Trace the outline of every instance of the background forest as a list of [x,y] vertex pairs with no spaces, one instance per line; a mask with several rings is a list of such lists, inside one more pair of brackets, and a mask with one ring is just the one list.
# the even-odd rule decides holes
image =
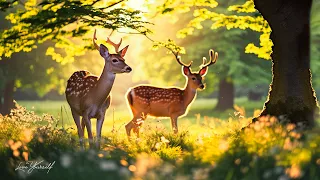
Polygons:
[[[149,37],[155,41],[164,41],[168,39],[174,40],[180,46],[185,48],[186,55],[182,55],[184,62],[194,61],[194,70],[202,63],[202,57],[207,56],[210,47],[220,53],[219,62],[210,72],[206,78],[207,84],[206,90],[198,94],[198,98],[214,98],[219,100],[216,109],[224,110],[233,108],[235,98],[245,97],[250,101],[265,100],[271,80],[271,62],[255,55],[246,53],[246,46],[250,43],[259,44],[259,33],[251,30],[233,29],[224,28],[212,29],[212,21],[207,20],[202,23],[201,29],[196,29],[187,36],[178,30],[184,29],[193,16],[191,10],[181,13],[175,13],[160,15],[156,14],[157,11],[151,8],[153,2],[142,3],[144,2],[134,3],[129,1],[126,5],[137,10],[149,10],[142,16],[154,25],[149,25],[153,32]],[[1,102],[4,103],[3,95],[11,95],[16,101],[21,102],[28,100],[64,100],[64,92],[66,81],[74,71],[82,69],[88,70],[94,74],[99,75],[103,66],[98,53],[89,51],[85,53],[76,52],[59,59],[59,55],[47,56],[52,51],[47,51],[47,47],[54,46],[54,42],[48,42],[29,52],[14,53],[10,58],[4,57],[1,63],[1,85],[2,95]],[[108,36],[111,32],[114,39],[124,38],[124,44],[129,44],[130,48],[127,58],[135,68],[131,74],[117,77],[113,90],[114,100],[114,105],[123,103],[123,95],[129,87],[142,83],[149,83],[160,86],[174,86],[183,87],[185,82],[184,78],[181,74],[181,69],[167,49],[152,47],[155,43],[139,34],[130,34],[129,30],[122,30],[116,31],[101,29],[98,34],[102,38]],[[317,58],[319,54],[319,13],[312,9],[311,20],[311,68],[313,76],[313,85],[317,93],[320,89],[318,75],[319,65]],[[222,1],[214,10],[219,13],[230,14],[228,7],[232,5],[245,3],[245,1],[238,0]],[[9,12],[1,12],[2,29],[10,28],[10,22],[5,17]],[[318,4],[317,0],[313,5],[313,9],[317,9]],[[252,18],[257,15],[255,13],[251,13]],[[21,57],[25,58],[21,61]]]

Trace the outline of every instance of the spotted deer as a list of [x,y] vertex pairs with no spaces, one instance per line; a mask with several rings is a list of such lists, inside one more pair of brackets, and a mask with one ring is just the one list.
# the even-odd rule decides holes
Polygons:
[[[111,101],[111,96],[110,92],[112,88],[116,75],[122,73],[129,73],[132,69],[125,62],[124,57],[126,53],[129,46],[128,45],[120,51],[119,50],[122,40],[117,44],[113,42],[108,38],[107,38],[106,42],[112,45],[115,49],[116,54],[111,54],[106,46],[102,44],[99,46],[96,42],[96,30],[93,37],[93,42],[94,46],[100,53],[105,62],[103,70],[100,77],[91,74],[85,70],[74,72],[67,82],[67,86],[65,92],[67,101],[71,109],[72,115],[75,123],[77,127],[80,144],[81,148],[83,145],[84,130],[86,126],[90,145],[92,147],[93,139],[91,128],[91,118],[96,118],[97,120],[96,128],[97,144],[98,148],[100,145],[101,131],[106,111],[110,105]],[[80,116],[82,116],[82,120],[80,125]]]
[[127,95],[127,101],[130,108],[132,112],[133,116],[132,120],[125,126],[128,137],[130,137],[132,128],[139,138],[139,129],[142,123],[148,115],[156,117],[167,117],[171,118],[171,123],[174,133],[178,133],[177,120],[180,116],[185,115],[189,106],[193,101],[196,97],[197,89],[204,89],[205,87],[202,81],[208,70],[209,66],[216,63],[218,57],[218,53],[211,50],[209,52],[210,57],[210,61],[207,63],[205,56],[203,59],[203,64],[201,65],[201,69],[197,72],[192,72],[190,66],[191,68],[192,61],[188,64],[184,64],[181,60],[177,53],[175,54],[177,62],[182,66],[182,72],[187,80],[184,89],[176,88],[164,88],[145,85],[140,85],[132,88],[128,90]]

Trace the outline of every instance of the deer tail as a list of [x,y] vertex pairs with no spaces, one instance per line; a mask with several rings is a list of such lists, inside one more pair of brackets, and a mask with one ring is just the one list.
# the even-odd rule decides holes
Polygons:
[[130,106],[133,106],[133,92],[134,94],[133,89],[132,89],[128,92],[127,97],[127,99]]

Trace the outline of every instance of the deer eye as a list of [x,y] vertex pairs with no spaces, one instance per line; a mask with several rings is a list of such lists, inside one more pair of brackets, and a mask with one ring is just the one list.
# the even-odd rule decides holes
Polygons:
[[192,80],[196,80],[196,78],[194,77],[192,77]]
[[118,62],[118,60],[114,59],[111,61],[114,63]]

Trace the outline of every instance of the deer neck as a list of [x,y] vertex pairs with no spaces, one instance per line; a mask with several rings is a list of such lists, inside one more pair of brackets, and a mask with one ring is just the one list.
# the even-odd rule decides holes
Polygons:
[[112,72],[111,71],[112,67],[107,63],[106,63],[102,72],[102,73],[97,82],[96,88],[94,90],[94,99],[98,101],[100,103],[104,102],[105,100],[109,95],[113,86],[116,74],[115,74]]
[[186,108],[194,99],[197,93],[197,90],[191,87],[191,86],[188,82],[188,80],[184,89],[184,104]]

